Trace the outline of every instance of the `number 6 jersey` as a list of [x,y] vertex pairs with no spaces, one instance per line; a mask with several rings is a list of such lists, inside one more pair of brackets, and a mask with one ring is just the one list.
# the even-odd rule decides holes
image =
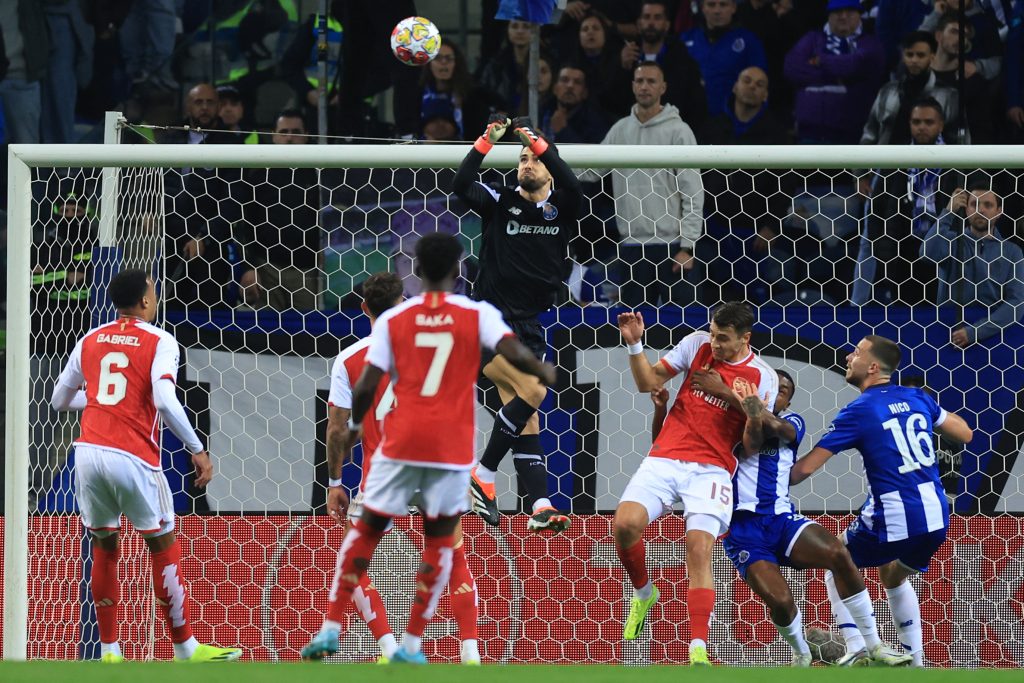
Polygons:
[[[84,381],[87,403],[81,418],[81,433],[75,444],[91,445],[122,452],[138,458],[154,469],[160,469],[160,419],[154,399],[154,387],[161,379],[175,383],[179,361],[179,346],[171,334],[137,318],[123,317],[116,321],[91,330],[76,345],[58,381],[69,387],[79,387]],[[194,443],[185,443],[190,452],[202,451],[202,446],[190,426],[186,432]]]
[[366,361],[391,375],[395,399],[394,409],[384,417],[382,444],[378,453],[382,457],[417,466],[459,470],[472,468],[475,452],[475,395],[481,360],[481,347],[493,350],[502,337],[513,334],[496,308],[489,303],[473,301],[463,296],[430,291],[387,310],[374,325]]

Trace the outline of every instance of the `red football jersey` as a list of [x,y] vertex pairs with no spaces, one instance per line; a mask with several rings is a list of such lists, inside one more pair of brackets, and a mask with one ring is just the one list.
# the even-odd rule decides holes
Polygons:
[[710,335],[706,332],[694,332],[686,337],[660,361],[672,377],[683,372],[686,378],[673,403],[662,428],[649,453],[652,457],[662,457],[716,465],[732,473],[736,472],[737,460],[734,450],[742,440],[746,417],[741,411],[692,387],[692,372],[698,369],[715,369],[727,385],[733,386],[738,379],[746,380],[757,387],[759,396],[768,401],[768,409],[773,410],[778,391],[777,373],[752,351],[742,360],[735,362],[719,362],[714,359],[710,343]]
[[[328,400],[330,406],[351,410],[352,388],[358,380],[366,363],[366,356],[371,339],[367,337],[345,348],[337,357],[332,368],[331,379],[331,387]],[[381,379],[368,415],[372,419],[364,419],[361,439],[363,450],[360,490],[363,489],[370,469],[372,456],[377,450],[381,442],[383,418],[393,408],[394,398],[389,376],[385,376]]]
[[160,468],[160,421],[153,398],[153,384],[163,379],[176,380],[179,360],[179,347],[172,335],[137,318],[126,317],[90,331],[77,344],[68,361],[68,369],[84,379],[87,404],[81,416],[81,434],[75,443],[97,446],[123,452],[139,458],[153,468]]
[[391,374],[395,398],[395,407],[385,418],[380,456],[414,465],[447,469],[469,469],[473,466],[475,450],[475,390],[481,362],[481,347],[493,349],[501,338],[512,333],[495,307],[485,302],[477,302],[460,295],[429,292],[408,300],[384,313],[378,320],[372,332],[367,362]]

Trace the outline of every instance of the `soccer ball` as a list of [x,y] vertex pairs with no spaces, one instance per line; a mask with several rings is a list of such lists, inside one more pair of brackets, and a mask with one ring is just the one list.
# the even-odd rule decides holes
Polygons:
[[395,26],[391,35],[391,48],[396,58],[402,63],[412,66],[418,66],[428,63],[437,55],[441,46],[441,37],[437,28],[430,20],[419,16],[412,16],[404,19]]

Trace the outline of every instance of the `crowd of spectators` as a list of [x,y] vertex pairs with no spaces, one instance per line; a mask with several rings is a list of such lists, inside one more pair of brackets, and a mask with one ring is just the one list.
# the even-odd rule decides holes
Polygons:
[[[710,144],[916,144],[1020,143],[1024,134],[1024,0],[570,0],[559,23],[542,27],[538,128],[555,143],[683,145]],[[916,169],[802,174],[766,170],[628,170],[583,176],[593,211],[575,255],[589,277],[609,285],[574,289],[576,298],[631,305],[709,301],[735,296],[780,303],[978,303],[988,308],[1020,297],[1010,280],[1022,274],[1009,198],[1015,187],[957,169]],[[134,123],[171,124],[167,129],[139,128],[147,143],[305,143],[316,130],[317,84],[316,16],[298,16],[293,0],[250,0],[219,3],[214,18],[204,15],[196,0],[19,0],[0,4],[4,59],[0,84],[5,140],[11,142],[75,142],[75,94],[86,93],[78,114],[120,106]],[[411,1],[333,1],[328,29],[329,129],[333,142],[355,143],[364,137],[466,142],[478,137],[490,113],[527,114],[530,24],[492,21],[494,0],[485,0],[480,54],[470,55],[447,34],[439,55],[428,66],[411,70],[389,57],[384,41],[366,42],[415,9]],[[325,207],[324,179],[314,174],[230,173],[177,168],[166,188],[168,274],[178,301],[228,305],[313,308],[322,285],[321,233],[298,226],[297,210]],[[389,85],[394,85],[393,123],[365,103]],[[964,332],[971,342],[1011,317],[986,309],[986,318]],[[218,284],[217,302],[210,302],[204,282]],[[240,197],[233,187],[248,188],[259,203]],[[221,65],[217,79],[209,79],[209,64]],[[839,219],[821,208],[839,204]]]

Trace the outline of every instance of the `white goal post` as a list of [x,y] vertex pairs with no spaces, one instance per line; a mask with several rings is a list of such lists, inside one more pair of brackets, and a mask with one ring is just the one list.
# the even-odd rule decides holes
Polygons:
[[[3,659],[24,660],[27,653],[28,605],[30,398],[32,231],[32,171],[37,168],[176,168],[196,166],[207,168],[393,168],[420,169],[457,167],[471,147],[467,145],[257,145],[10,145],[8,158],[7,387],[6,395],[4,548],[3,555]],[[573,169],[656,169],[660,168],[733,169],[816,169],[985,168],[1024,169],[1024,155],[1017,146],[665,146],[560,145],[560,155]],[[514,168],[518,158],[518,145],[500,145],[485,158],[485,168]],[[115,220],[110,210],[118,191],[106,183],[99,210],[101,223]]]

